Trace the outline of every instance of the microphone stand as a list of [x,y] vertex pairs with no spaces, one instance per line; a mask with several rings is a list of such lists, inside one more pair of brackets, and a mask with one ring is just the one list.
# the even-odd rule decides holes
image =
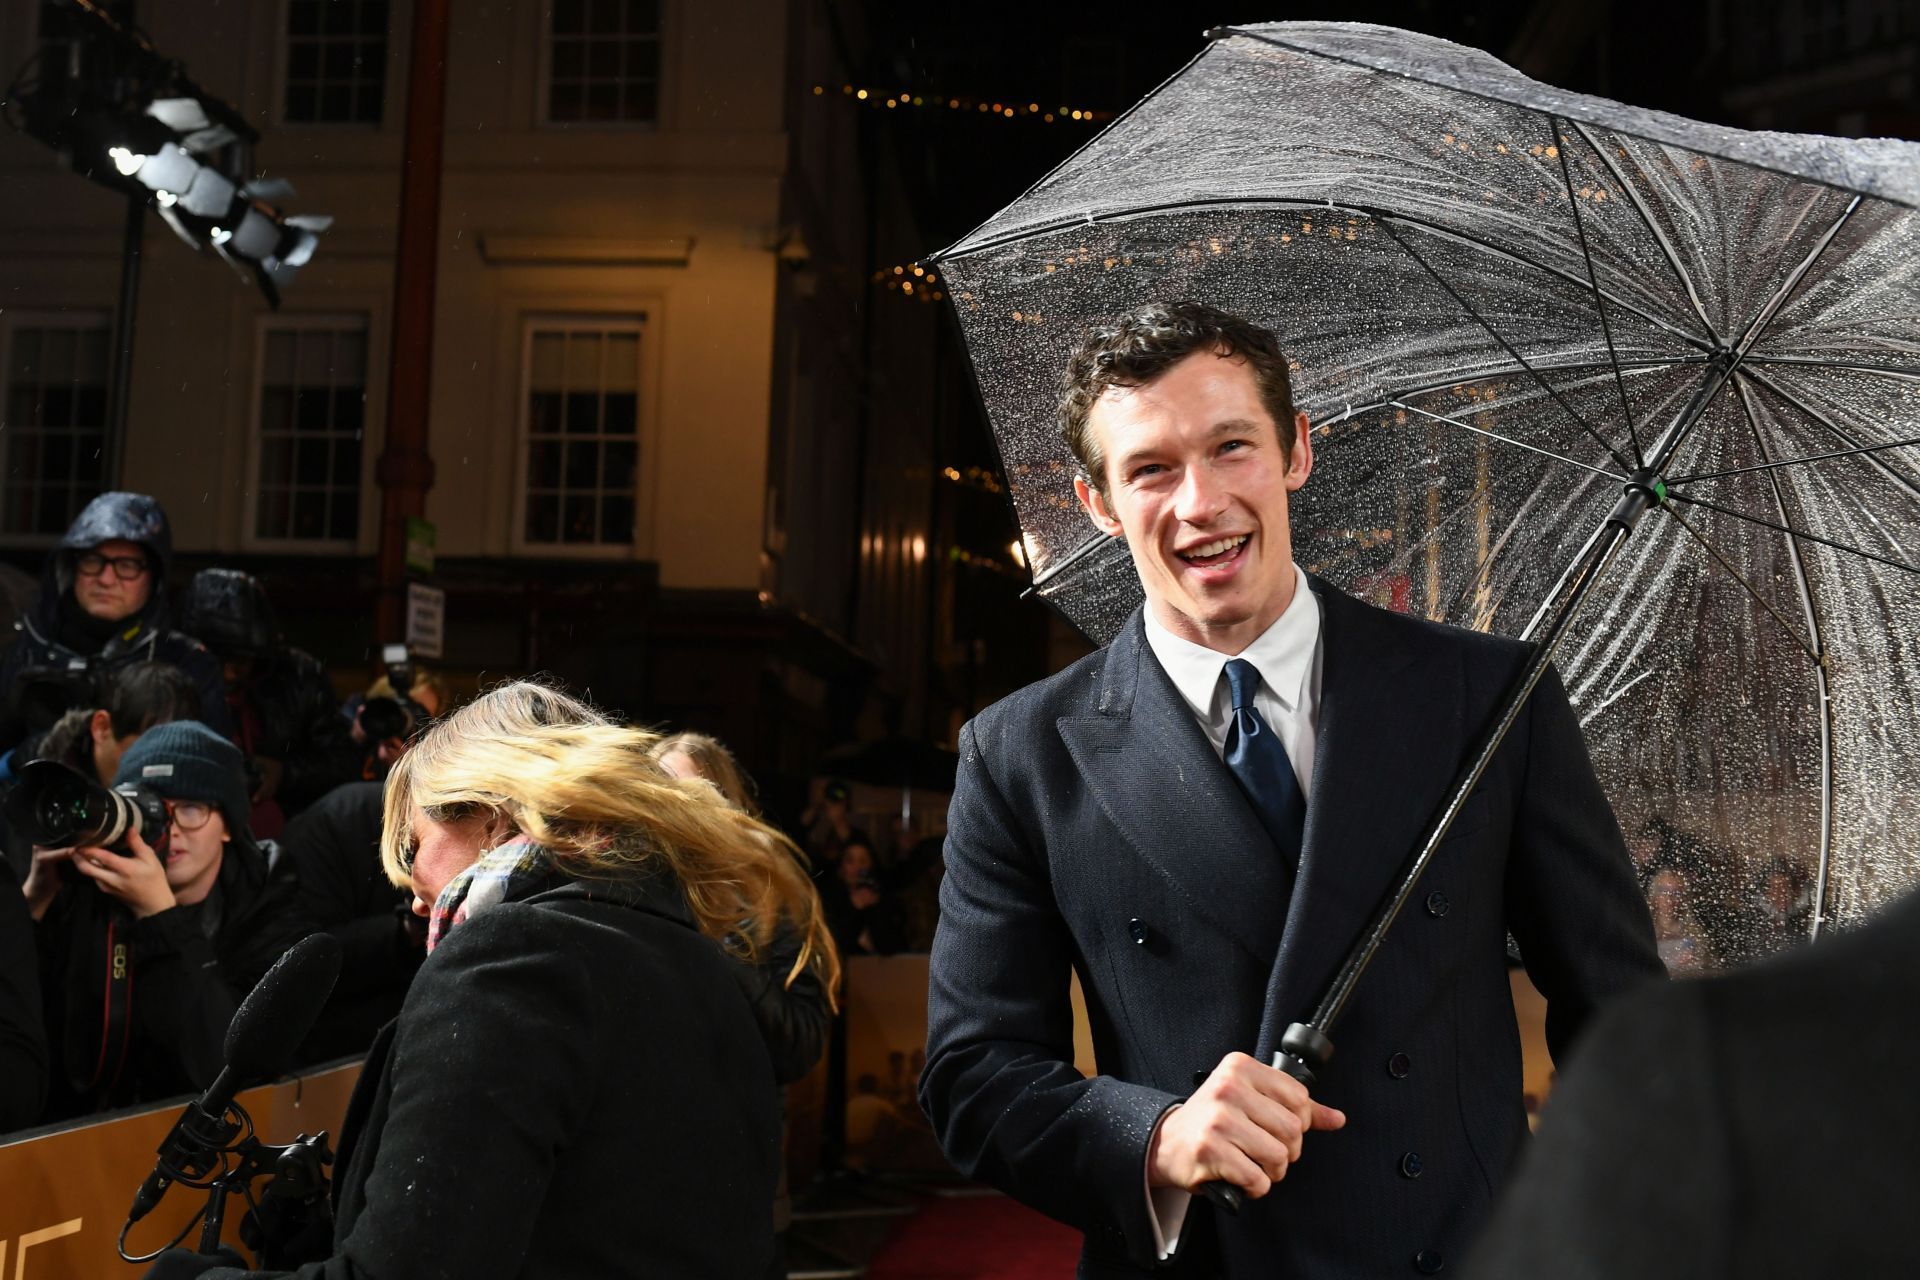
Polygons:
[[301,1134],[288,1144],[270,1144],[259,1141],[252,1131],[251,1120],[241,1111],[248,1135],[229,1150],[236,1157],[230,1166],[208,1184],[208,1202],[203,1214],[198,1251],[209,1255],[219,1248],[228,1198],[238,1195],[246,1195],[262,1230],[261,1254],[265,1254],[265,1222],[260,1215],[261,1204],[252,1200],[251,1185],[255,1179],[272,1172],[261,1199],[266,1202],[284,1201],[311,1206],[318,1204],[326,1213],[327,1169],[334,1157],[324,1130],[314,1135]]
[[[139,1258],[126,1254],[126,1236],[135,1222],[158,1203],[167,1186],[175,1184],[208,1190],[207,1205],[194,1217],[202,1223],[197,1251],[209,1255],[219,1250],[228,1198],[245,1195],[262,1230],[261,1254],[266,1253],[266,1224],[259,1211],[267,1204],[306,1205],[330,1217],[326,1196],[328,1184],[325,1170],[335,1159],[324,1130],[314,1135],[300,1134],[289,1144],[268,1144],[258,1139],[250,1116],[238,1102],[230,1102],[218,1117],[192,1106],[163,1146],[161,1168],[164,1173],[148,1203],[137,1206],[121,1229],[119,1247],[122,1258],[131,1262],[151,1261],[169,1246]],[[252,1182],[271,1175],[259,1201],[253,1197]],[[175,1245],[192,1230],[192,1218],[175,1239]]]

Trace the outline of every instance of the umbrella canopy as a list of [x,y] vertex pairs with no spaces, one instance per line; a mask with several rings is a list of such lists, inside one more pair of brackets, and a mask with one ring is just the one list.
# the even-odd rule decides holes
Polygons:
[[1059,375],[1085,324],[1144,301],[1198,298],[1268,324],[1290,352],[1297,405],[1314,420],[1315,475],[1292,500],[1296,559],[1339,587],[1387,606],[1477,628],[1523,636],[1636,475],[1665,499],[1619,552],[1558,652],[1600,773],[1652,888],[1671,960],[1731,965],[1867,912],[1914,881],[1920,854],[1920,228],[1920,146],[1740,132],[1551,89],[1476,51],[1403,31],[1345,24],[1287,23],[1221,31],[1195,61],[988,223],[939,256],[1001,451],[1039,592],[1098,642],[1110,638],[1141,597],[1124,545],[1094,532],[1070,491],[1075,465],[1053,421]]

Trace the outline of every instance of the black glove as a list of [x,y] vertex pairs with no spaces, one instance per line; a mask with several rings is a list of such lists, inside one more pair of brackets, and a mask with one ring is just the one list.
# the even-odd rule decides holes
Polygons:
[[201,1254],[180,1248],[166,1250],[143,1276],[141,1280],[189,1280],[215,1268],[247,1268],[247,1262],[232,1249],[223,1244],[214,1255]]

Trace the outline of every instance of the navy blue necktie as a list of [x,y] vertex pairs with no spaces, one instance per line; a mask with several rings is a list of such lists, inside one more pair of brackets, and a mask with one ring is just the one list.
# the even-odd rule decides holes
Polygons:
[[1254,696],[1262,681],[1257,668],[1241,658],[1227,661],[1224,672],[1230,684],[1233,713],[1225,739],[1223,758],[1290,868],[1297,865],[1302,846],[1306,803],[1289,756],[1278,735],[1261,718],[1254,705]]

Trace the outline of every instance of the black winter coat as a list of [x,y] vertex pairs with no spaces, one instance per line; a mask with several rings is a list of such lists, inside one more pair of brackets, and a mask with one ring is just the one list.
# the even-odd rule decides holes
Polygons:
[[[728,958],[695,928],[676,886],[657,878],[633,883],[569,883],[479,913],[453,928],[421,968],[396,1023],[376,1041],[350,1105],[336,1165],[334,1255],[291,1272],[304,1280],[542,1280],[760,1277],[773,1256],[770,1213],[781,1146],[777,1096],[766,1050]],[[218,1268],[204,1273],[215,1280],[259,1280],[263,1273]]]
[[23,675],[33,669],[63,669],[76,661],[86,661],[96,674],[115,671],[141,661],[161,661],[181,669],[195,685],[201,701],[200,721],[232,741],[237,732],[225,699],[225,685],[220,663],[196,640],[171,628],[163,587],[158,584],[146,609],[128,622],[95,652],[83,652],[61,639],[62,612],[78,608],[65,588],[48,581],[32,611],[14,624],[16,637],[0,662],[0,748],[9,749],[23,740],[34,727],[20,717],[16,703],[18,685]]
[[342,945],[342,967],[332,993],[299,1052],[302,1063],[314,1063],[365,1052],[379,1030],[399,1013],[410,983],[424,956],[424,921],[410,931],[405,913],[412,894],[389,883],[378,852],[384,811],[384,782],[351,782],[334,789],[288,824],[280,841],[282,855],[295,871],[303,915],[317,928],[333,935]]
[[343,717],[322,663],[300,649],[283,648],[257,658],[254,675],[233,694],[241,706],[233,712],[238,744],[249,757],[265,757],[280,761],[283,772],[274,798],[288,816],[298,813],[340,785],[359,777],[361,750],[351,739],[351,726]]
[[1612,1280],[1786,1280],[1804,1277],[1904,1277],[1914,1273],[1912,1218],[1920,1187],[1913,1170],[1914,1137],[1920,1133],[1920,1100],[1910,1076],[1920,1050],[1920,895],[1910,895],[1864,929],[1735,974],[1663,985],[1619,1003],[1599,1018],[1549,1100],[1539,1135],[1464,1274],[1476,1280]]
[[0,1134],[37,1124],[45,1097],[48,1072],[48,1054],[34,943],[33,924],[12,867],[0,860]]
[[[111,1107],[201,1091],[212,1082],[224,1063],[224,1037],[238,1003],[286,948],[310,931],[299,917],[291,876],[283,865],[268,872],[269,851],[236,838],[228,845],[214,889],[201,904],[177,906],[142,919],[75,872],[63,868],[63,886],[36,927],[42,992],[55,1069],[46,1119],[56,1120]],[[131,973],[132,1006],[124,1069],[108,1069],[94,1082],[100,1059],[107,976],[115,947],[123,945]]]

